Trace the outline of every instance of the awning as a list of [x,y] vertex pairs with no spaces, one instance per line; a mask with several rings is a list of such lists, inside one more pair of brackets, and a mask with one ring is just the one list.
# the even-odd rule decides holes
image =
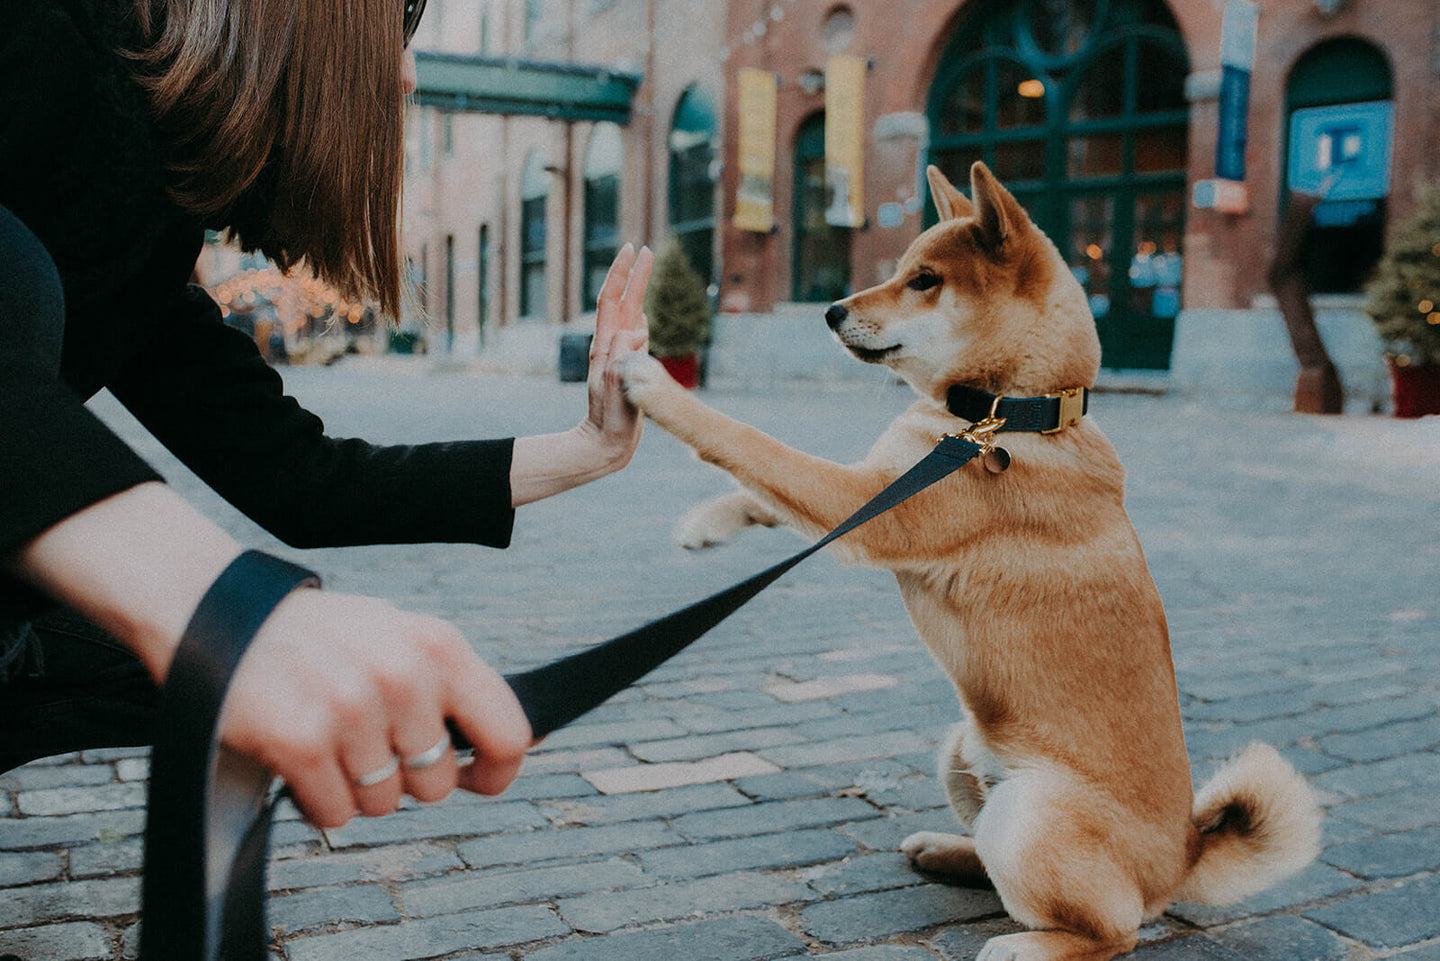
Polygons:
[[558,120],[609,121],[624,125],[630,120],[633,98],[643,78],[639,75],[593,66],[423,52],[417,50],[418,89],[414,99],[420,104],[453,110],[508,115],[540,116]]

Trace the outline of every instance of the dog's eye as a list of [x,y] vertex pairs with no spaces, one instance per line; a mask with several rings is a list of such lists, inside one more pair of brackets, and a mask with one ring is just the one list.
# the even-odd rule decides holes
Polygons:
[[934,273],[924,272],[917,275],[907,282],[907,285],[910,289],[922,292],[940,285],[942,281],[940,277]]

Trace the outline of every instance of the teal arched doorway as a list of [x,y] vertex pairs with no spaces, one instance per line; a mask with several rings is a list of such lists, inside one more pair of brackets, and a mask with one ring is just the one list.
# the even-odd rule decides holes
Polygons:
[[929,159],[963,188],[971,162],[983,159],[1054,241],[1090,297],[1107,367],[1168,369],[1176,314],[1180,307],[1189,117],[1183,84],[1190,68],[1180,30],[1163,0],[979,0],[969,6],[937,69],[927,107],[931,133]]
[[1359,290],[1382,253],[1385,228],[1393,115],[1392,72],[1383,52],[1368,41],[1347,37],[1324,41],[1306,51],[1297,61],[1286,83],[1284,134],[1287,190],[1282,195],[1282,204],[1292,191],[1323,193],[1327,199],[1315,209],[1314,221],[1302,251],[1302,265],[1309,289],[1314,292],[1350,292]]

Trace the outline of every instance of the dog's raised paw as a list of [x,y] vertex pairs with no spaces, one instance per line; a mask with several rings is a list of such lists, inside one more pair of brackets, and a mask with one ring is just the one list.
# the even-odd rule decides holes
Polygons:
[[647,353],[636,351],[626,358],[622,368],[622,377],[627,400],[644,410],[645,401],[654,394],[657,389],[663,389],[667,382],[674,382],[657,359]]

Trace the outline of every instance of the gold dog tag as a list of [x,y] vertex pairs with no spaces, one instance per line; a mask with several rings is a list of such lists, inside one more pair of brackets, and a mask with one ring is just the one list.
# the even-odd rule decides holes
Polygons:
[[1011,457],[1005,448],[996,446],[991,448],[983,457],[983,464],[986,470],[993,474],[1000,474],[1007,470],[1011,463]]

